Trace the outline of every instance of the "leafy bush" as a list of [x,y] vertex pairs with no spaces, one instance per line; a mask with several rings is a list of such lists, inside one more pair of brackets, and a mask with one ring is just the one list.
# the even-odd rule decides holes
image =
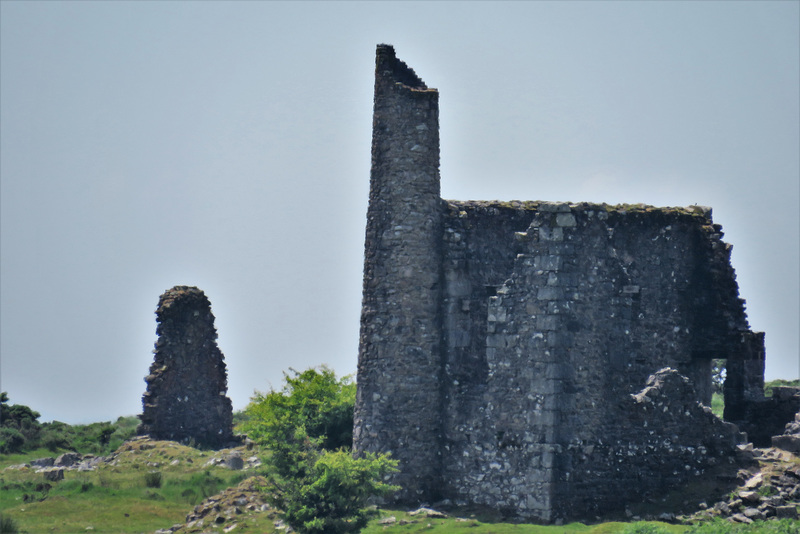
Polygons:
[[356,387],[347,376],[337,380],[333,371],[324,366],[317,369],[308,369],[302,373],[292,370],[294,377],[284,374],[286,384],[281,391],[272,391],[266,394],[257,393],[245,410],[244,421],[239,427],[254,441],[276,442],[283,438],[288,429],[303,428],[308,436],[313,440],[320,440],[319,445],[323,448],[331,450],[341,447],[352,447],[353,412],[355,401]]
[[319,533],[334,534],[360,531],[369,519],[365,508],[369,497],[385,495],[399,488],[383,483],[385,477],[396,470],[397,462],[384,455],[368,455],[355,459],[351,454],[355,385],[346,377],[339,380],[329,368],[322,367],[285,377],[286,384],[282,390],[256,395],[246,409],[240,429],[270,452],[263,462],[268,469],[266,499],[280,510],[283,518],[294,529],[302,533]]
[[321,452],[301,477],[280,479],[273,489],[272,504],[283,511],[286,522],[298,531],[308,533],[343,533],[358,532],[366,526],[369,516],[366,506],[369,497],[389,494],[400,488],[386,484],[382,480],[388,473],[396,471],[397,462],[384,455],[369,455],[355,460],[347,450]]

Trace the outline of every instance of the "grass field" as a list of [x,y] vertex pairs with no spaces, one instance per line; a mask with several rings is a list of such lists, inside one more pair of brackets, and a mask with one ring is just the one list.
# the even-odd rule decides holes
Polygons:
[[[232,471],[222,466],[207,465],[212,458],[227,452],[202,451],[171,442],[134,441],[124,444],[118,451],[115,463],[103,464],[93,472],[66,471],[65,480],[46,484],[42,476],[31,469],[6,469],[4,468],[53,454],[42,450],[23,455],[0,456],[0,514],[13,520],[21,532],[74,534],[79,533],[106,533],[113,534],[151,532],[184,522],[187,514],[202,500],[253,475],[256,471]],[[381,509],[363,532],[367,534],[434,533],[507,534],[661,534],[695,532],[691,527],[654,522],[642,523],[609,522],[593,525],[574,523],[558,526],[506,523],[487,517],[465,513],[463,517],[431,518],[396,509]],[[276,528],[276,513],[243,513],[236,520],[235,534],[268,534],[285,531]],[[732,531],[728,534],[800,534],[800,523],[772,522]],[[700,529],[697,534],[723,533],[733,525],[720,523]],[[217,525],[210,522],[196,532],[222,532],[232,524]]]

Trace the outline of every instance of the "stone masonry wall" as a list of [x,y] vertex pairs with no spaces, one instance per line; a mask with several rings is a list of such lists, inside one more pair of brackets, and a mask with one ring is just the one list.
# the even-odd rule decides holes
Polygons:
[[[706,210],[660,209],[642,206],[621,208],[587,204],[519,203],[512,205],[481,206],[482,212],[499,221],[492,228],[505,230],[527,219],[531,222],[525,232],[507,232],[511,238],[486,240],[478,220],[467,226],[474,203],[449,203],[462,209],[446,220],[446,335],[449,353],[446,378],[448,382],[446,479],[464,500],[517,511],[519,515],[549,520],[568,496],[562,490],[566,481],[573,498],[577,487],[593,487],[606,476],[612,480],[607,498],[630,494],[630,481],[616,472],[578,472],[574,459],[584,456],[583,449],[598,450],[616,434],[629,434],[616,410],[617,402],[640,388],[650,374],[661,367],[674,366],[701,384],[710,384],[710,364],[702,343],[694,338],[696,306],[708,300],[714,285],[695,286],[697,265],[705,261],[715,238],[702,230],[711,224]],[[705,321],[715,320],[714,315],[743,318],[739,299],[703,308]],[[493,293],[473,280],[482,276],[502,280],[504,266],[509,279]],[[475,242],[503,249],[505,262],[490,254],[474,255]],[[602,504],[605,498],[595,489],[581,499],[588,509]],[[486,345],[482,350],[470,342],[473,336]],[[728,336],[728,345],[738,343],[739,335]],[[499,215],[514,208],[519,216]],[[482,264],[492,261],[496,273]],[[489,307],[480,307],[481,296]],[[483,322],[485,331],[474,327]]]
[[738,432],[701,408],[711,400],[711,359],[727,358],[726,410],[746,420],[763,387],[763,334],[750,332],[730,261],[730,250],[707,208],[658,208],[642,205],[611,206],[587,203],[444,201],[439,196],[438,92],[429,88],[384,44],[377,49],[370,197],[365,245],[364,286],[354,436],[355,451],[391,452],[400,462],[400,502],[421,503],[448,497],[458,503],[485,505],[522,518],[542,520],[589,518],[696,476],[734,452]]
[[138,433],[150,435],[154,439],[193,442],[198,445],[219,448],[232,442],[232,404],[227,395],[227,374],[223,356],[216,343],[217,334],[208,298],[196,287],[176,286],[161,295],[156,312],[158,322],[154,361],[146,378],[147,388],[143,396],[143,411]]
[[439,191],[438,91],[428,88],[405,64],[395,58],[393,47],[380,45],[377,50],[370,198],[367,222],[363,295],[354,435],[355,450],[389,452],[405,466],[395,481],[403,487],[402,498],[412,500],[426,499],[440,490],[441,453],[439,447],[441,432],[440,376],[441,372],[441,214],[443,207]]

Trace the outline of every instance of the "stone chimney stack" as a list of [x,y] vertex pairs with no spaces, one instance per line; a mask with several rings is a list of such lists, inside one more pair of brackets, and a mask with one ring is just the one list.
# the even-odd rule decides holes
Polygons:
[[233,440],[232,425],[232,404],[227,395],[227,373],[223,355],[216,343],[217,334],[208,298],[196,287],[176,286],[161,295],[156,312],[158,325],[154,361],[146,378],[147,388],[143,396],[143,411],[138,433],[150,435],[154,439],[171,440],[219,449]]
[[399,499],[409,502],[431,500],[440,489],[441,460],[439,443],[442,435],[440,385],[442,366],[442,320],[441,316],[443,203],[440,197],[439,160],[438,92],[429,88],[406,64],[396,58],[394,48],[388,45],[378,45],[376,61],[371,175],[365,247],[365,260],[354,440],[355,451],[389,452],[400,461],[400,471],[394,482],[403,487]]

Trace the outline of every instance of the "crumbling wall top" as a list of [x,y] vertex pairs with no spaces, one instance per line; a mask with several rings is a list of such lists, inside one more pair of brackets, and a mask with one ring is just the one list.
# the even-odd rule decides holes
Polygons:
[[712,218],[712,211],[710,207],[695,205],[684,207],[658,207],[642,203],[632,204],[616,204],[581,202],[524,201],[516,200],[503,201],[499,200],[486,201],[480,200],[446,200],[447,205],[452,209],[469,208],[482,208],[513,209],[517,210],[549,212],[587,211],[589,210],[623,214],[634,213],[660,213],[664,215],[685,216],[696,217],[706,219],[710,222]]
[[417,76],[414,70],[409,67],[402,61],[397,58],[393,46],[385,44],[380,44],[377,46],[376,61],[376,67],[377,79],[381,78],[380,74],[389,73],[394,83],[398,83],[413,90],[420,91],[428,91],[437,92],[437,90],[428,88],[426,84]]

